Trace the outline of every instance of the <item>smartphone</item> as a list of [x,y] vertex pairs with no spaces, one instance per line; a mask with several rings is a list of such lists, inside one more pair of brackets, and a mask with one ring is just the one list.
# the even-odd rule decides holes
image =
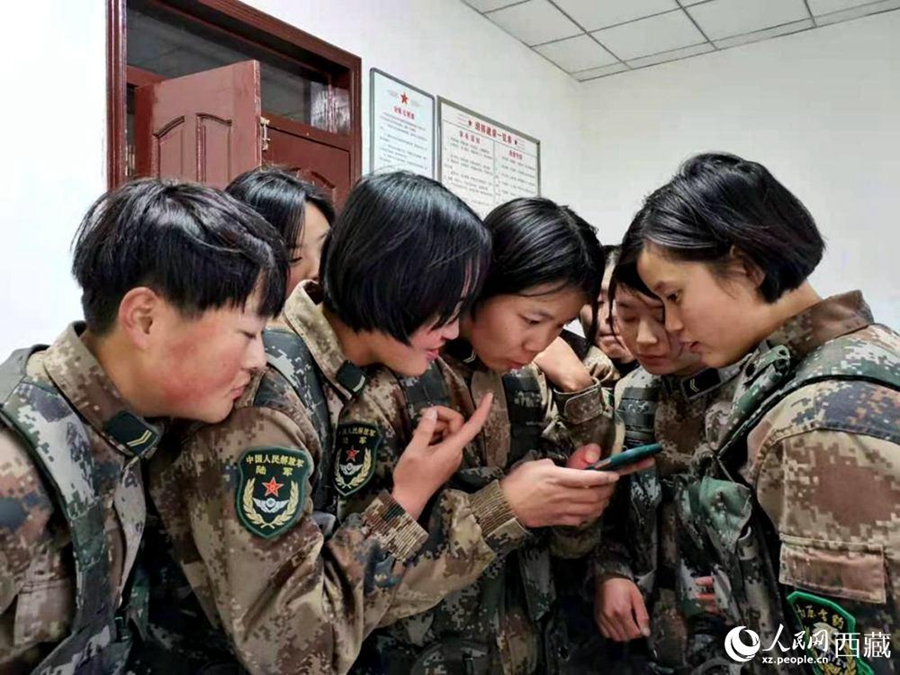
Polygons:
[[662,451],[662,446],[658,442],[653,444],[638,446],[601,460],[585,467],[587,469],[607,471],[613,471],[619,468],[625,467],[657,454]]

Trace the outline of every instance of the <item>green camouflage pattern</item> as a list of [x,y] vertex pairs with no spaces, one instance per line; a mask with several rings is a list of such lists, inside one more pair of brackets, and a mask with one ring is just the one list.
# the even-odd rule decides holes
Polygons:
[[[130,627],[140,626],[145,596],[140,592],[125,593],[129,578],[133,578],[146,515],[140,465],[132,448],[139,447],[145,456],[153,452],[155,442],[147,446],[146,438],[158,438],[158,431],[133,414],[79,337],[85,327],[75,323],[48,349],[33,350],[28,359],[0,367],[0,389],[4,389],[0,429],[0,643],[0,668],[3,672],[66,673],[115,673],[123,671],[131,642]],[[127,425],[114,423],[127,417]]]
[[705,614],[691,596],[696,594],[695,578],[709,574],[701,559],[687,555],[684,549],[684,533],[677,524],[673,485],[684,475],[695,455],[710,452],[716,445],[736,387],[739,366],[717,370],[707,369],[690,377],[652,376],[640,367],[625,377],[616,387],[616,408],[620,423],[624,425],[625,448],[659,441],[664,446],[653,469],[631,475],[620,481],[616,496],[604,515],[603,541],[593,554],[594,578],[613,575],[632,579],[642,591],[650,615],[651,635],[649,641],[659,666],[678,669],[686,668],[690,651],[702,648],[716,627],[716,619]]
[[202,672],[218,675],[238,675],[246,672],[234,654],[226,635],[220,628],[209,621],[174,555],[172,543],[153,504],[150,499],[140,558],[146,579],[148,598],[147,613],[140,639],[135,641],[126,668],[127,675],[155,675],[162,672],[168,675],[193,675]]
[[[504,521],[479,528],[473,510],[490,518],[499,513],[490,493],[477,508],[465,494],[448,491],[434,510],[453,526],[449,547],[438,555],[418,553],[431,535],[392,499],[387,488],[374,493],[360,513],[338,515],[333,498],[334,435],[339,426],[357,421],[347,410],[359,406],[381,411],[383,404],[379,379],[386,371],[377,367],[366,369],[364,387],[347,377],[360,371],[346,368],[337,337],[321,310],[318,285],[308,281],[294,290],[276,327],[284,341],[268,346],[269,366],[251,385],[228,418],[218,425],[192,426],[159,452],[151,467],[150,489],[184,574],[211,624],[224,631],[242,665],[251,673],[346,673],[358,655],[363,639],[378,626],[429,609],[447,593],[468,585],[496,556],[486,537],[500,545],[516,533]],[[235,496],[239,478],[238,463],[245,450],[255,447],[282,448],[307,454],[314,464],[303,488],[302,513],[289,528],[270,539],[256,535],[240,521]],[[387,431],[382,448],[394,447]]]
[[[521,673],[554,672],[545,649],[545,634],[551,622],[556,595],[549,554],[588,547],[570,533],[557,537],[556,533],[536,532],[527,536],[506,505],[498,481],[518,462],[549,456],[562,462],[572,449],[590,440],[610,448],[616,436],[609,400],[597,384],[585,391],[566,395],[550,391],[542,374],[532,366],[501,376],[490,372],[460,352],[459,357],[446,354],[433,364],[422,378],[382,381],[386,414],[379,421],[387,441],[373,478],[363,491],[341,506],[342,512],[363,509],[365,500],[390,485],[390,476],[400,452],[410,437],[420,410],[431,405],[447,405],[469,416],[486,393],[494,394],[492,409],[480,435],[465,449],[463,464],[439,498],[439,507],[452,493],[469,499],[479,527],[491,529],[502,522],[516,533],[501,540],[493,533],[487,538],[495,553],[483,574],[472,576],[470,585],[446,596],[433,610],[411,616],[379,630],[368,639],[353,673]],[[447,518],[448,509],[431,509],[428,522],[429,539],[418,556],[438,556],[451,549],[455,523]],[[352,406],[354,420],[371,421],[372,410],[359,411]]]
[[746,625],[759,634],[763,645],[771,645],[782,623],[789,636],[804,628],[786,608],[786,596],[795,592],[811,594],[855,618],[861,646],[868,635],[886,634],[893,655],[819,668],[764,664],[758,658],[744,665],[747,673],[864,672],[866,665],[876,674],[899,673],[897,659],[900,642],[900,414],[900,335],[874,323],[860,293],[856,292],[827,298],[789,321],[764,342],[758,355],[745,364],[717,454],[700,459],[692,468],[696,478],[681,491],[680,517],[714,571],[718,607],[731,625]]

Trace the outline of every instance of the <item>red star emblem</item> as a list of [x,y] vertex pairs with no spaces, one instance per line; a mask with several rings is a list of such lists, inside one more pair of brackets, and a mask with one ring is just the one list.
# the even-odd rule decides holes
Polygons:
[[403,104],[407,104],[408,102],[408,97],[406,93],[405,92],[401,94],[401,101]]
[[359,451],[355,448],[351,448],[351,449],[347,451],[347,459],[353,461],[356,457]]
[[279,489],[284,485],[280,483],[277,483],[273,476],[268,483],[261,483],[266,489],[265,496],[273,495],[278,496]]

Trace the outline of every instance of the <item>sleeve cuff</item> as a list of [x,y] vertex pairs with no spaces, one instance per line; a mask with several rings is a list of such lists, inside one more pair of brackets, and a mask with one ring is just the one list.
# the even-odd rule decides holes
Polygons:
[[504,555],[518,546],[530,535],[529,531],[520,524],[513,513],[504,495],[499,481],[493,481],[485,487],[470,496],[470,502],[473,514],[481,527],[483,536],[488,545],[499,555]]
[[427,539],[427,532],[388,493],[384,491],[378,495],[362,514],[363,521],[368,527],[372,535],[380,541],[388,551],[394,555],[400,562],[406,562],[416,552],[420,549]]
[[602,414],[606,407],[606,401],[599,382],[594,377],[594,382],[591,386],[577,392],[561,392],[554,389],[553,396],[558,409],[566,422],[575,425],[581,424]]
[[592,567],[593,577],[595,581],[599,581],[605,578],[612,577],[621,577],[635,582],[635,576],[630,566],[627,562],[619,560],[601,560],[595,559],[592,563]]

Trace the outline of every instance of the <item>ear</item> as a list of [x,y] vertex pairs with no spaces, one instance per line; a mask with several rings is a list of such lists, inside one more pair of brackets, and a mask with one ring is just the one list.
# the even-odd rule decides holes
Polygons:
[[158,322],[160,310],[162,309],[162,298],[150,288],[144,287],[135,287],[128,291],[123,297],[119,305],[117,319],[118,326],[124,335],[140,350],[146,349],[149,345],[154,322]]
[[728,271],[738,277],[744,277],[751,283],[754,288],[759,289],[765,279],[765,272],[755,263],[739,248],[732,246],[729,254]]

